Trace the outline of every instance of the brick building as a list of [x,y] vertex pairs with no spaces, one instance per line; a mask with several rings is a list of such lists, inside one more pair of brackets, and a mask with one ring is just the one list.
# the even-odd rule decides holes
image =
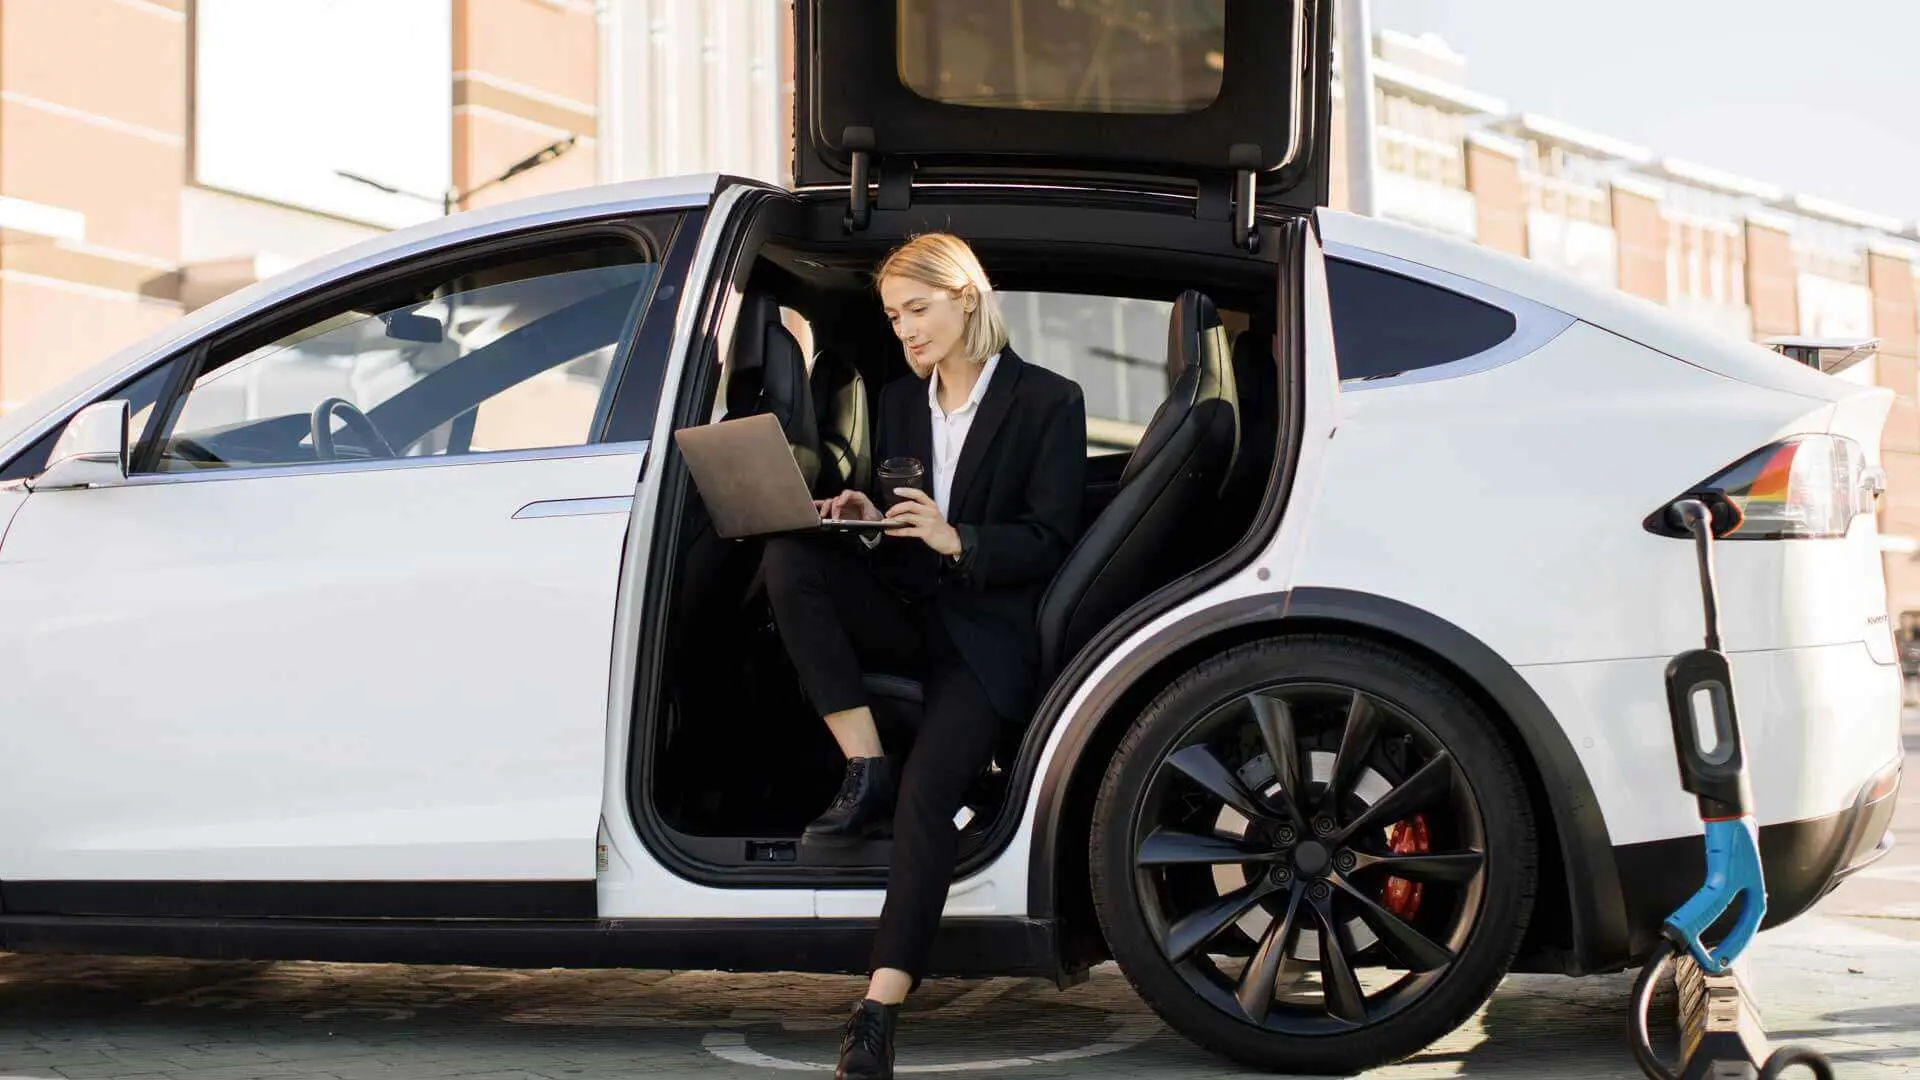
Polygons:
[[[441,213],[444,195],[470,191],[542,147],[559,150],[551,162],[457,202],[464,207],[600,181],[715,169],[784,180],[791,136],[789,4],[776,0],[155,0],[0,0],[0,411],[216,296],[360,238]],[[1879,336],[1880,356],[1843,376],[1893,387],[1899,398],[1884,441],[1890,489],[1882,514],[1892,612],[1920,611],[1920,407],[1916,407],[1916,226],[1670,157],[1519,108],[1470,87],[1466,59],[1433,38],[1383,32],[1375,40],[1378,213],[1551,264],[1582,278],[1663,303],[1708,327],[1756,339],[1788,332]],[[1152,409],[1151,393],[1125,391],[1139,373],[1115,369],[1109,414],[1093,420],[1120,443]],[[1342,125],[1335,124],[1334,205],[1347,201]],[[1153,337],[1152,312],[1143,312],[1126,322]],[[1120,29],[1113,49],[1145,48]],[[1069,312],[1032,312],[1036,325]]]

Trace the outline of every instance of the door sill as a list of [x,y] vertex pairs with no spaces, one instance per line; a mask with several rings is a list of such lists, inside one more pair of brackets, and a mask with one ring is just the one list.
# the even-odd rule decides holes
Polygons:
[[[809,883],[819,887],[861,887],[883,882],[892,857],[892,838],[870,839],[828,844],[804,843],[795,836],[696,836],[669,829],[665,830],[679,853],[698,862],[707,872],[742,878],[728,886],[755,884],[759,875],[771,870],[783,876],[775,884],[792,886],[796,874],[813,878]],[[957,857],[963,859],[984,847],[987,838],[984,830],[976,827],[961,832]]]
[[[442,964],[515,968],[617,968],[866,974],[877,919],[709,919],[504,921],[232,919],[184,919],[0,914],[0,947],[12,952],[96,955],[147,955],[239,961],[293,960],[350,963]],[[945,919],[937,936],[928,975],[959,977],[1006,976],[1043,977],[1067,986],[1084,974],[1062,970],[1054,921],[992,916]]]

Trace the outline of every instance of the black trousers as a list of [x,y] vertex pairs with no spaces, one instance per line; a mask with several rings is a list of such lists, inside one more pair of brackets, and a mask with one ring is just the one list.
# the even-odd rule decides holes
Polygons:
[[956,652],[930,603],[905,601],[881,582],[856,541],[846,536],[812,535],[772,539],[763,555],[766,581],[781,637],[812,705],[823,716],[870,704],[860,682],[863,670],[921,677],[923,688],[923,717],[900,777],[887,891],[871,958],[871,968],[895,968],[919,979],[925,969],[955,866],[958,833],[953,821],[968,787],[988,764],[1001,721],[976,677]]

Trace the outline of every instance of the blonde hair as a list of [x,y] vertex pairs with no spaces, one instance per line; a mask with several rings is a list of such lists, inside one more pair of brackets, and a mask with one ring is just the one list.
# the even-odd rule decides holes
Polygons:
[[969,288],[978,301],[967,317],[960,344],[965,358],[980,365],[1007,346],[1008,338],[1005,321],[995,292],[976,255],[964,241],[949,233],[927,233],[914,236],[885,256],[874,275],[875,288],[887,277],[902,277],[964,297]]

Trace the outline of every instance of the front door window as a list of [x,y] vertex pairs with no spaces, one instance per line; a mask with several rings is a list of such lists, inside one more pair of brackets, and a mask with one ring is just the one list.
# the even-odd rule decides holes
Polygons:
[[266,343],[217,354],[189,390],[159,456],[158,471],[170,472],[567,447],[595,442],[617,362],[659,267],[651,255],[626,239],[603,239],[456,270],[368,296]]

